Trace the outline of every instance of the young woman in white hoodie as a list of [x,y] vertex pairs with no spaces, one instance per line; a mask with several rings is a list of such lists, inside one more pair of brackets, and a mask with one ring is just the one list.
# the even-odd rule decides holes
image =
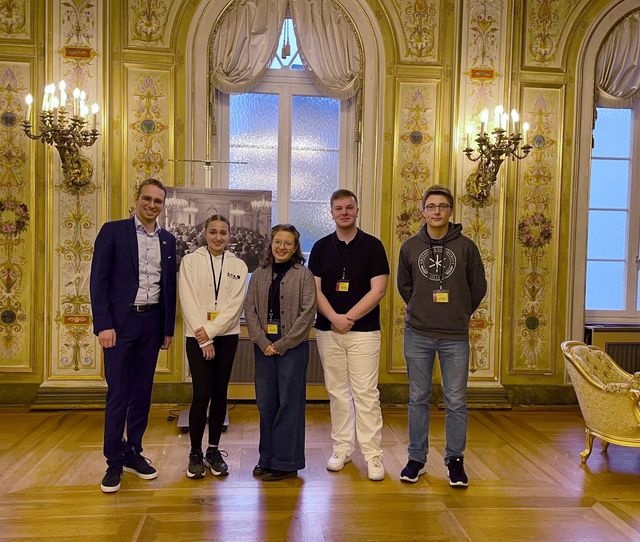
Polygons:
[[[205,223],[204,235],[207,245],[185,256],[182,260],[179,271],[179,294],[185,328],[187,355],[192,378],[193,396],[189,416],[189,426],[191,445],[187,474],[188,478],[203,478],[208,467],[214,476],[226,476],[230,470],[223,458],[227,454],[218,448],[226,411],[227,391],[240,332],[240,317],[243,307],[247,269],[246,264],[232,253],[226,250],[230,232],[230,224],[227,218],[221,215],[212,215]],[[207,408],[209,404],[208,419],[209,423],[208,448],[203,456],[202,443],[207,417]]]

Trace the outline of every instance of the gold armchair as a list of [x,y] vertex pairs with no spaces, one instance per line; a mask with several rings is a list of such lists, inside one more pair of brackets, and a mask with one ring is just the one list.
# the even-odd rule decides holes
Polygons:
[[609,443],[625,446],[640,447],[640,373],[630,374],[619,367],[608,354],[598,347],[590,346],[578,341],[564,341],[561,346],[566,363],[566,367],[574,387],[585,422],[586,440],[586,449],[580,453],[582,464],[586,462],[592,451],[594,437],[598,437],[602,442],[602,450],[606,453]]

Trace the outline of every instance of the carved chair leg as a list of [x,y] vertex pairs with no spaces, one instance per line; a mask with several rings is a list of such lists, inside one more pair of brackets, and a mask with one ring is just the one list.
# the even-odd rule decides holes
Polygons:
[[601,443],[601,449],[603,454],[607,452],[609,444],[609,442],[607,441],[602,440]]
[[593,446],[594,436],[588,428],[585,428],[586,438],[586,449],[580,453],[582,463],[586,463],[587,460],[591,454]]

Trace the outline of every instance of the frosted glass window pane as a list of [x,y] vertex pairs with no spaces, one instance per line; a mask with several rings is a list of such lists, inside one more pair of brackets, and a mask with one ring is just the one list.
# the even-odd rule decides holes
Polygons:
[[587,259],[626,259],[627,225],[627,212],[621,211],[589,211],[589,217],[588,236]]
[[629,162],[618,160],[604,160],[598,159],[592,160],[589,202],[589,208],[610,208],[627,209],[629,205],[628,203],[629,183]]
[[338,188],[339,132],[339,122],[340,106],[339,101],[328,98],[311,96],[293,96],[292,101],[292,145],[291,168],[291,197],[296,200],[322,202],[327,203],[333,191]]
[[301,246],[303,253],[307,256],[316,240],[327,235],[335,230],[335,224],[331,217],[329,206],[327,202],[319,203],[309,203],[292,201],[290,207],[290,222],[295,225],[300,232],[301,236]]
[[278,138],[278,96],[274,94],[248,93],[230,96],[230,146],[256,146],[262,148],[277,148]]
[[631,123],[632,111],[629,109],[619,109],[597,108],[597,117],[593,134],[595,144],[592,153],[592,157],[621,157],[628,158],[630,155]]
[[625,306],[624,298],[625,296],[624,267],[624,263],[620,262],[587,262],[586,289],[586,310],[624,310]]

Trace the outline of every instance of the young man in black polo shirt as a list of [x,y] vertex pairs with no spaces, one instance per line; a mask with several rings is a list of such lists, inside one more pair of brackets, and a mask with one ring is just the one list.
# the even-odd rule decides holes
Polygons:
[[358,205],[356,196],[349,190],[340,189],[333,193],[331,199],[331,212],[337,231],[315,242],[310,255],[309,266],[316,280],[318,308],[316,327],[317,342],[324,370],[325,384],[329,394],[332,425],[333,454],[327,462],[327,470],[341,471],[353,451],[356,435],[361,450],[368,465],[368,477],[372,480],[383,480],[385,475],[381,442],[382,418],[379,401],[378,380],[380,341],[379,303],[386,291],[389,267],[385,251],[381,241],[357,228]]

